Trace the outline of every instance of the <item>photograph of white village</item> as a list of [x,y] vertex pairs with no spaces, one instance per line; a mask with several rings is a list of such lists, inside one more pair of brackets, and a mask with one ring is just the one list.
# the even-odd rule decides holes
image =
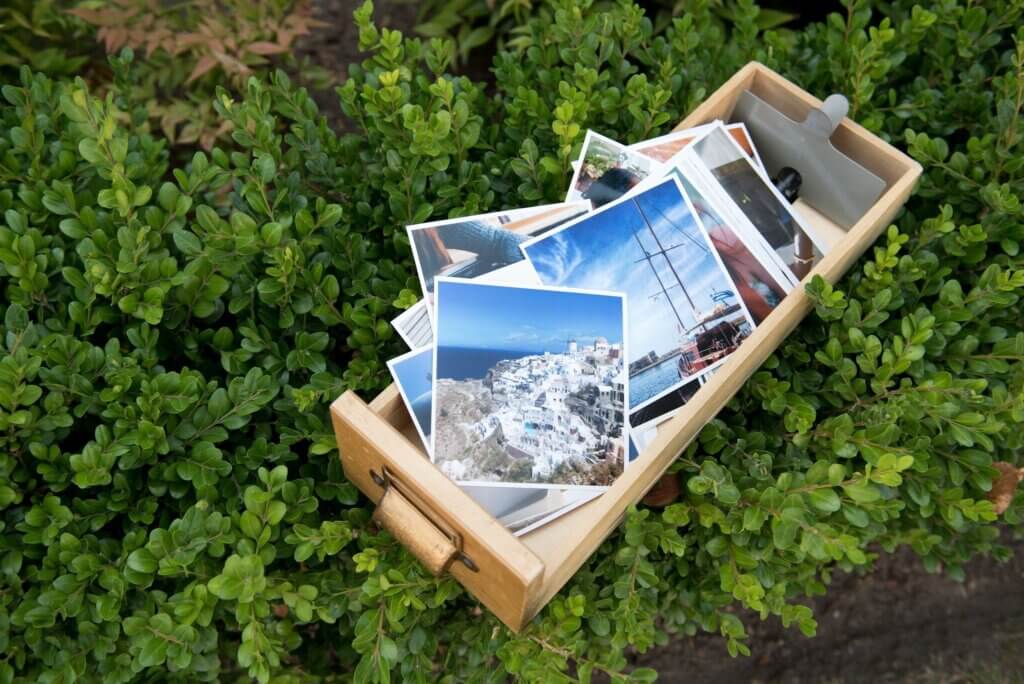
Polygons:
[[[605,486],[622,472],[625,445],[624,414],[626,398],[621,318],[612,341],[605,336],[567,337],[555,346],[549,332],[539,345],[520,342],[511,345],[535,349],[491,346],[485,349],[439,344],[436,398],[434,459],[445,473],[459,482],[513,482],[555,485]],[[533,296],[596,297],[592,295],[532,290]],[[517,340],[518,320],[506,322],[507,341]],[[544,309],[556,315],[565,309],[547,300]],[[535,327],[540,309],[525,307]],[[506,294],[515,288],[490,288],[489,294]],[[621,310],[621,299],[601,296],[612,303]],[[594,322],[579,326],[581,331],[594,329]],[[522,299],[524,290],[517,290],[516,296]],[[566,328],[562,320],[558,332]]]

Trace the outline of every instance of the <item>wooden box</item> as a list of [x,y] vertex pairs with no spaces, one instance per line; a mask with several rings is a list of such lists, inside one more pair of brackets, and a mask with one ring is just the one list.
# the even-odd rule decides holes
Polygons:
[[[449,572],[511,629],[518,631],[555,595],[621,521],[627,508],[640,500],[676,458],[813,307],[801,286],[794,289],[684,408],[659,429],[658,437],[609,489],[593,501],[520,538],[515,537],[434,466],[425,455],[397,389],[392,385],[368,404],[351,391],[334,401],[331,411],[345,474],[379,507],[375,517],[435,573]],[[874,242],[906,201],[921,172],[921,165],[846,118],[831,137],[835,147],[886,181],[886,189],[871,209],[846,232],[820,215],[814,217],[813,225],[845,234],[810,273],[834,284]],[[752,61],[678,125],[687,128],[717,119],[729,121],[737,98],[746,89],[797,121],[822,102],[762,65]]]

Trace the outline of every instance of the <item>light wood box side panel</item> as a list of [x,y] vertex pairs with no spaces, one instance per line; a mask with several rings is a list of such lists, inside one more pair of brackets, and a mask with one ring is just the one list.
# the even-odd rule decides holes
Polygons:
[[392,383],[372,400],[369,405],[370,410],[377,414],[385,421],[404,435],[421,456],[424,459],[429,460],[429,456],[402,398],[397,384]]
[[[458,561],[451,565],[450,573],[505,623],[516,630],[530,617],[531,597],[536,594],[544,573],[544,567],[536,556],[429,461],[391,424],[350,390],[331,405],[331,413],[345,475],[376,504],[383,495],[383,489],[372,480],[370,470],[380,474],[386,466],[398,482],[400,491],[405,490],[430,508],[420,512],[460,532],[464,551],[479,568],[474,572]],[[405,411],[400,398],[395,406],[388,389],[374,404],[392,418]]]

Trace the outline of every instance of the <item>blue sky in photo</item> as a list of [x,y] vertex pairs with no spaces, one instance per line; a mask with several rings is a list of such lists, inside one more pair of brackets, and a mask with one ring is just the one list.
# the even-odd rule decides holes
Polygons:
[[[526,254],[544,284],[579,288],[622,291],[627,295],[630,343],[628,352],[631,362],[652,350],[660,356],[680,344],[681,336],[676,316],[658,281],[660,276],[686,328],[693,327],[696,317],[677,283],[673,268],[685,286],[698,312],[711,312],[716,304],[710,297],[716,291],[734,291],[725,272],[720,268],[703,233],[698,226],[674,180],[670,178],[635,197],[598,212],[526,248]],[[683,245],[668,252],[668,259],[659,255],[652,258],[653,269],[644,258],[644,248],[650,253],[658,249],[644,216],[664,247]]]
[[581,344],[591,343],[596,337],[604,337],[611,343],[623,343],[622,298],[617,296],[492,285],[468,282],[440,280],[438,284],[439,300],[437,315],[437,346],[530,352],[564,352],[568,338],[575,339]]
[[430,392],[432,385],[431,378],[433,363],[433,347],[428,347],[416,354],[411,355],[401,361],[391,364],[400,386],[411,402],[426,392]]

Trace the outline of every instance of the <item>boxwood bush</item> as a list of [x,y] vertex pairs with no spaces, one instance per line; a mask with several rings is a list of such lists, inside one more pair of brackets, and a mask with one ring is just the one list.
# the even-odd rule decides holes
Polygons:
[[[730,653],[747,653],[738,607],[814,634],[814,615],[796,599],[825,591],[832,572],[868,570],[878,554],[909,545],[929,568],[957,577],[973,554],[1006,555],[999,536],[1021,531],[1022,506],[1011,506],[998,526],[987,498],[997,460],[1020,462],[1024,429],[1023,194],[1024,33],[1019,0],[972,3],[849,2],[846,12],[800,31],[759,31],[757,6],[743,1],[728,26],[702,1],[658,33],[637,6],[554,0],[540,8],[493,63],[494,87],[449,75],[453,44],[412,40],[373,25],[368,3],[355,16],[366,57],[337,92],[359,133],[340,136],[328,128],[308,94],[279,73],[250,80],[243,98],[221,92],[213,104],[234,131],[230,144],[173,166],[169,147],[131,99],[132,55],[114,59],[115,85],[101,98],[81,81],[55,81],[26,69],[3,88],[0,109],[0,575],[0,682],[317,681],[587,681],[596,670],[620,680],[650,681],[656,673],[629,669],[626,655],[702,629],[722,634]],[[856,120],[911,153],[926,167],[919,190],[883,238],[839,284],[809,283],[817,308],[673,466],[685,481],[685,497],[664,510],[636,509],[541,615],[518,636],[507,631],[451,579],[433,579],[388,535],[369,526],[369,506],[342,474],[326,407],[347,388],[371,395],[389,382],[383,361],[402,350],[387,320],[418,297],[404,224],[559,199],[586,127],[632,142],[664,131],[751,58],[761,60],[816,94],[846,93]]]

